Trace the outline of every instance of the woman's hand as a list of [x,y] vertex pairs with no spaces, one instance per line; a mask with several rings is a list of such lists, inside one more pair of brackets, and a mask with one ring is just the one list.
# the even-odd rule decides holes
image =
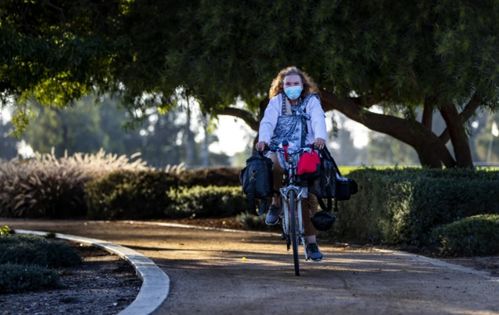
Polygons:
[[323,149],[325,146],[325,140],[321,138],[316,138],[314,141],[314,146],[319,149]]
[[257,143],[256,146],[255,145],[257,151],[262,151],[264,150],[266,145],[267,145],[267,143],[263,141],[261,141]]

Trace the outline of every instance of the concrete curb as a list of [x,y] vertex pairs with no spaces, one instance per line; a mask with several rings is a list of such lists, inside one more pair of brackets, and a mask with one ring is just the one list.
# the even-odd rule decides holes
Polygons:
[[[64,234],[55,233],[56,238],[94,245],[117,255],[131,263],[137,274],[143,280],[142,285],[138,294],[134,301],[126,308],[118,314],[122,315],[151,314],[167,299],[169,292],[170,284],[170,280],[167,274],[162,270],[150,259],[132,249],[101,240]],[[49,233],[46,232],[20,229],[14,229],[15,232],[21,234],[31,234],[45,236]]]

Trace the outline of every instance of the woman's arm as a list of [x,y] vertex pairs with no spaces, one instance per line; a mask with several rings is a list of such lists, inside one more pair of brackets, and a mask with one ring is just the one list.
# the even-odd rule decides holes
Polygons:
[[319,138],[325,140],[327,140],[328,135],[327,134],[326,123],[325,118],[325,114],[323,110],[318,97],[312,97],[309,103],[307,112],[311,115],[311,126],[313,134],[315,139]]
[[274,130],[276,126],[280,111],[278,98],[280,96],[276,96],[271,99],[265,110],[264,115],[260,123],[259,132],[259,142],[264,142],[268,144],[273,134]]

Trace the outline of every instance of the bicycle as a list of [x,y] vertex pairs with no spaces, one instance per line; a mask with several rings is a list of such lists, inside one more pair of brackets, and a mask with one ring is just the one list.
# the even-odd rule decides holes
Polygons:
[[277,154],[281,154],[285,164],[285,174],[284,185],[280,190],[281,205],[283,216],[281,221],[282,225],[282,232],[283,238],[286,242],[288,252],[292,247],[295,276],[300,276],[299,256],[298,249],[300,242],[303,246],[306,261],[308,258],[306,247],[302,211],[302,199],[308,198],[308,183],[301,180],[296,173],[298,157],[305,152],[310,152],[313,146],[308,146],[301,148],[294,152],[289,152],[287,142],[283,141],[282,147],[268,147],[269,150]]

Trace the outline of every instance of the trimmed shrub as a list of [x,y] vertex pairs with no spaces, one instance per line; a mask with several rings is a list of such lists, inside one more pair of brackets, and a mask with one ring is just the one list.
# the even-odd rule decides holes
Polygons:
[[54,271],[40,266],[29,266],[7,263],[9,264],[0,264],[0,293],[14,293],[37,290],[45,288],[56,288],[60,286],[58,274]]
[[28,235],[14,234],[12,235],[5,235],[0,237],[0,264],[4,264],[9,263],[13,264],[36,265],[46,267],[62,267],[73,266],[81,263],[81,258],[69,245],[61,241],[55,240],[48,240],[40,236]]
[[499,254],[499,215],[486,214],[468,217],[433,229],[432,234],[432,244],[438,251],[438,255],[449,256],[473,256],[494,255]]
[[201,169],[187,170],[183,171],[178,174],[179,178],[179,185],[184,186],[192,187],[193,186],[240,186],[239,175],[242,168],[226,167],[219,167],[217,168],[205,168]]
[[355,195],[348,201],[340,202],[340,211],[333,235],[342,240],[362,242],[399,244],[403,243],[418,246],[425,244],[433,227],[451,222],[469,216],[486,213],[499,213],[499,172],[464,170],[437,170],[415,169],[381,170],[365,169],[354,171],[348,175],[359,183],[359,193]]
[[234,215],[243,211],[246,207],[246,199],[240,187],[224,187],[210,186],[206,187],[200,186],[195,186],[188,188],[184,188],[177,191],[170,191],[168,195],[175,200],[168,208],[166,215],[170,217],[180,216],[181,217],[218,217]]
[[167,192],[170,188],[176,189],[177,185],[177,179],[175,175],[160,171],[116,171],[98,179],[89,182],[85,185],[86,201],[88,208],[88,217],[96,219],[140,219],[159,218],[163,216],[168,205],[172,203],[170,196]]

